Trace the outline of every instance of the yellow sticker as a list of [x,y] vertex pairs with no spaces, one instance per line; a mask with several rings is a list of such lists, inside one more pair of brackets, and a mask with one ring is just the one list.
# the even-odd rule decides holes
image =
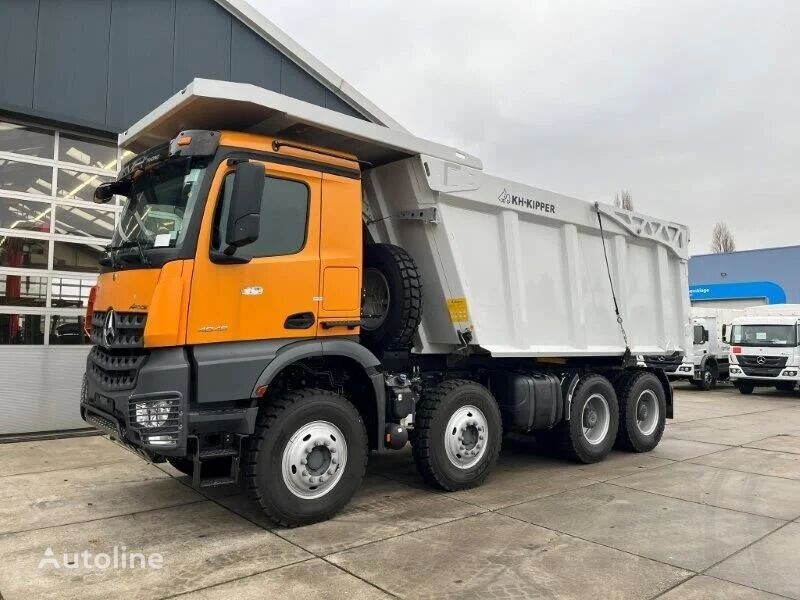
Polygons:
[[458,298],[451,298],[447,300],[448,309],[450,316],[452,322],[466,322],[469,320],[467,302],[463,296]]

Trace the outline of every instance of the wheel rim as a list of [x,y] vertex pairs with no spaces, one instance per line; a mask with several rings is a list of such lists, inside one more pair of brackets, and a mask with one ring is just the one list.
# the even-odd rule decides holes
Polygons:
[[315,421],[304,425],[294,433],[284,448],[282,459],[282,472],[284,482],[292,494],[303,499],[314,499],[325,495],[335,487],[344,472],[347,459],[347,445],[343,434],[337,426],[327,421]]
[[706,369],[704,372],[704,379],[706,384],[710,386],[713,381],[713,377],[712,373],[710,369]]
[[647,436],[652,434],[655,430],[658,424],[659,418],[659,407],[658,400],[655,394],[652,390],[646,390],[642,392],[637,400],[636,409],[637,427],[641,434]]
[[483,412],[473,405],[465,405],[456,410],[449,419],[444,435],[445,450],[450,463],[460,469],[468,469],[479,463],[485,454],[489,440],[488,435],[488,422]]
[[605,397],[600,394],[592,394],[583,407],[581,419],[584,437],[590,445],[598,445],[604,441],[608,433],[610,425],[610,411],[608,403]]
[[379,270],[374,268],[367,268],[364,273],[364,299],[362,311],[362,327],[368,330],[374,330],[380,327],[385,321],[389,312],[390,300],[389,285],[387,280],[383,273]]

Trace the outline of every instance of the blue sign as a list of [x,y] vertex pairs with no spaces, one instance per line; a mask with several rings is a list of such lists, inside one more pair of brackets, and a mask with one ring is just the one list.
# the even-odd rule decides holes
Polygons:
[[781,304],[786,303],[786,294],[782,287],[774,282],[766,281],[762,282],[747,282],[695,285],[690,286],[689,292],[691,301],[746,299],[766,299],[768,304]]

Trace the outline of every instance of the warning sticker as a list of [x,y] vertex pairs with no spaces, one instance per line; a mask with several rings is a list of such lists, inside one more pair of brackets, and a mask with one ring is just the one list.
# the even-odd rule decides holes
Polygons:
[[448,309],[450,316],[452,322],[465,322],[469,321],[467,302],[463,296],[458,298],[451,298],[447,300]]

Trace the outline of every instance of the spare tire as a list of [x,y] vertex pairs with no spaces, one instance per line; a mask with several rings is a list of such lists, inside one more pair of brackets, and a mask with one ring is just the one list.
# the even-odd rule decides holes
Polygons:
[[364,252],[364,274],[363,278],[364,294],[362,305],[361,334],[361,343],[373,350],[407,350],[412,344],[414,335],[421,320],[422,312],[422,288],[421,279],[415,262],[407,252],[398,246],[387,244],[372,244],[366,246]]

